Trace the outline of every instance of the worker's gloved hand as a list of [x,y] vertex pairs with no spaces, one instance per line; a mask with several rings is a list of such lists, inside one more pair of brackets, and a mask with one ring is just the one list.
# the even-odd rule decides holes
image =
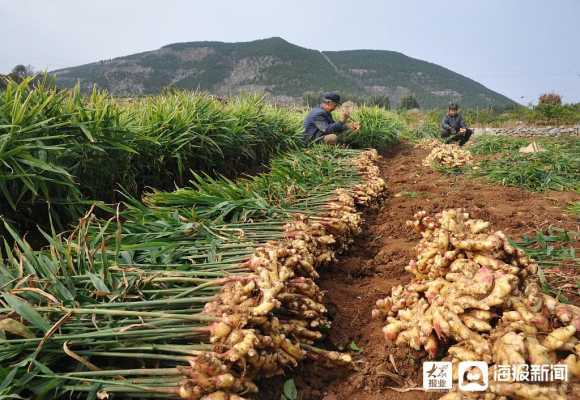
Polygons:
[[464,134],[466,132],[466,128],[460,128],[459,132],[462,134]]

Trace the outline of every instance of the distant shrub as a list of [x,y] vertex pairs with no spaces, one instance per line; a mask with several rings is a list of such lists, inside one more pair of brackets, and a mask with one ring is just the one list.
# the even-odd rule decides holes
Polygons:
[[510,109],[496,110],[489,108],[466,109],[462,112],[467,123],[472,125],[477,124],[492,127],[500,127],[508,124],[521,123],[531,125],[580,124],[580,104],[561,104],[545,102],[541,102],[535,106],[517,106]]
[[466,122],[469,125],[500,126],[504,123],[513,120],[524,120],[524,113],[528,110],[524,107],[520,107],[522,110],[513,110],[508,112],[496,110],[490,107],[485,108],[475,108],[463,110],[463,115]]
[[580,113],[577,105],[571,104],[562,104],[562,100],[560,95],[554,92],[546,93],[539,97],[538,105],[533,108],[533,114],[532,116],[533,122],[540,123],[576,123],[580,121]]
[[388,110],[390,109],[390,99],[388,96],[384,95],[373,95],[375,96],[370,96],[366,102],[367,105],[371,106],[375,106]]
[[[374,106],[382,108],[386,110],[390,110],[390,98],[385,95],[380,95],[362,96],[349,93],[340,93],[343,101],[351,101],[359,105]],[[303,104],[308,107],[313,107],[319,105],[321,101],[321,93],[311,92],[305,92],[302,97]]]
[[400,103],[399,108],[405,110],[415,109],[419,109],[420,107],[419,103],[414,95],[408,95],[410,96],[406,96],[402,97]]

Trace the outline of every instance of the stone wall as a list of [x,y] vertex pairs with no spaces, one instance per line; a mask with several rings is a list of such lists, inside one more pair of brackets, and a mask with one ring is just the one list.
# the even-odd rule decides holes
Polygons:
[[543,136],[580,135],[580,125],[574,126],[547,126],[543,127],[525,126],[520,126],[505,128],[474,128],[475,134],[501,135],[518,136]]

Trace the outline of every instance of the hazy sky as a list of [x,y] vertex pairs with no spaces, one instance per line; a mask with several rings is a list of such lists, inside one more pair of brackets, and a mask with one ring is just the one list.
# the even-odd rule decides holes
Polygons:
[[96,61],[158,48],[169,43],[201,40],[242,41],[278,36],[298,45],[321,50],[366,49],[396,50],[410,56],[439,64],[474,79],[495,90],[523,103],[533,100],[542,92],[554,90],[563,95],[565,101],[580,103],[580,0],[476,0],[464,1],[406,0],[402,1],[354,0],[318,1],[314,0],[272,1],[245,0],[235,1],[157,0],[0,0],[0,72],[8,72],[16,63],[31,64],[37,69],[53,69]]

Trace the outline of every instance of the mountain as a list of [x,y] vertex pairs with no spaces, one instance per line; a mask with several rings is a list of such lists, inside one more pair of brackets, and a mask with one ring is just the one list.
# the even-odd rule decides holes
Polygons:
[[279,37],[241,43],[205,42],[178,43],[165,46],[160,49],[53,71],[58,84],[68,88],[79,82],[85,91],[96,85],[107,89],[115,95],[128,96],[159,93],[165,87],[205,90],[218,95],[236,94],[242,92],[265,92],[278,102],[298,102],[306,92],[320,92],[332,90],[356,96],[387,95],[395,105],[402,96],[414,94],[423,108],[442,106],[453,100],[465,106],[507,106],[515,104],[512,100],[487,88],[473,80],[438,65],[409,57],[397,52],[378,50],[321,51],[304,48],[290,43]]

